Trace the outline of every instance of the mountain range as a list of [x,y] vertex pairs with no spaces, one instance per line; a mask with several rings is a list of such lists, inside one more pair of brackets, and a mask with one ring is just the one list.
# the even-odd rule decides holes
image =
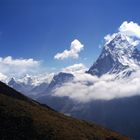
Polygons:
[[[41,103],[46,104],[50,106],[56,110],[65,114],[78,118],[90,121],[95,121],[99,124],[103,125],[121,133],[129,136],[135,139],[139,140],[140,138],[139,129],[140,131],[140,124],[139,120],[140,114],[139,110],[140,104],[140,97],[138,96],[119,98],[115,98],[111,100],[101,100],[91,101],[87,103],[80,103],[73,100],[66,96],[65,97],[59,96],[54,96],[55,89],[62,86],[67,83],[73,81],[76,75],[72,73],[61,72],[57,74],[51,74],[51,76],[47,75],[38,77],[34,77],[27,75],[21,79],[16,80],[15,78],[10,79],[7,83],[9,86],[40,102]],[[140,70],[140,51],[136,48],[137,42],[125,34],[120,32],[116,33],[112,39],[105,43],[101,53],[98,58],[89,69],[89,70],[84,72],[88,74],[97,77],[101,77],[107,74],[111,75],[115,75],[114,80],[119,79],[126,79],[139,70]]]

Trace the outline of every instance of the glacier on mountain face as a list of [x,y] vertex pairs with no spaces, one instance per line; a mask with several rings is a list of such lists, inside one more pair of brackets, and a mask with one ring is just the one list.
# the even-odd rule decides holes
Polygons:
[[87,72],[88,73],[99,76],[99,77],[105,74],[116,74],[116,77],[120,77],[121,78],[131,75],[131,73],[137,70],[139,70],[140,66],[140,52],[136,47],[137,43],[138,45],[137,41],[134,41],[129,37],[125,34],[119,32],[114,35],[114,38],[105,44],[102,51],[100,55],[96,61],[90,68]]

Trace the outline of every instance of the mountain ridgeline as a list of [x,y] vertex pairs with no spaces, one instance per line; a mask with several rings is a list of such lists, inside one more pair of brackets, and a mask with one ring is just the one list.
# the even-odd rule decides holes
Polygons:
[[[105,44],[103,48],[101,53],[98,58],[89,69],[89,70],[85,72],[99,77],[104,75],[105,74],[113,74],[117,76],[115,77],[124,78],[129,76],[134,72],[135,72],[140,69],[140,51],[136,48],[136,44],[131,41],[125,34],[121,33],[117,33],[114,38]],[[53,89],[60,86],[64,83],[71,81],[75,77],[71,73],[61,72],[55,75],[51,75],[51,78],[45,75],[44,75],[38,77],[34,77],[27,75],[21,80],[17,80],[13,78],[9,80],[7,84],[17,90],[25,94],[27,93],[28,97],[31,93],[32,95],[45,92],[50,93]],[[39,84],[35,84],[37,80],[42,79],[43,76],[44,78]]]

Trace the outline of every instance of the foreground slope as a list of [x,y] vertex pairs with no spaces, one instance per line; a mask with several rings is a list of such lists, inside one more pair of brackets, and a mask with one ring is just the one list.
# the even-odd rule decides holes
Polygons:
[[40,105],[39,103],[35,102],[9,87],[4,84],[0,82],[0,139],[9,140],[20,140],[24,139],[29,140],[33,140],[31,139],[37,140],[41,139],[42,140],[128,140],[128,138],[120,135],[116,133],[102,127],[94,124],[90,124],[84,121],[77,120],[70,117],[65,116],[56,112],[47,106]]

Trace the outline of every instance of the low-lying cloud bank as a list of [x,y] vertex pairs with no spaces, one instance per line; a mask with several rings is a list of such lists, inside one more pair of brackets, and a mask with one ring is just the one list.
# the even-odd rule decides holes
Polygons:
[[112,75],[107,75],[107,74],[99,78],[95,76],[90,75],[85,73],[76,75],[74,80],[68,83],[66,83],[62,86],[56,89],[54,93],[54,96],[62,97],[66,97],[65,96],[76,101],[84,103],[89,102],[93,100],[111,100],[116,98],[129,97],[136,95],[140,95],[140,72],[137,72],[128,78],[124,79],[120,79],[114,80],[114,76]]

